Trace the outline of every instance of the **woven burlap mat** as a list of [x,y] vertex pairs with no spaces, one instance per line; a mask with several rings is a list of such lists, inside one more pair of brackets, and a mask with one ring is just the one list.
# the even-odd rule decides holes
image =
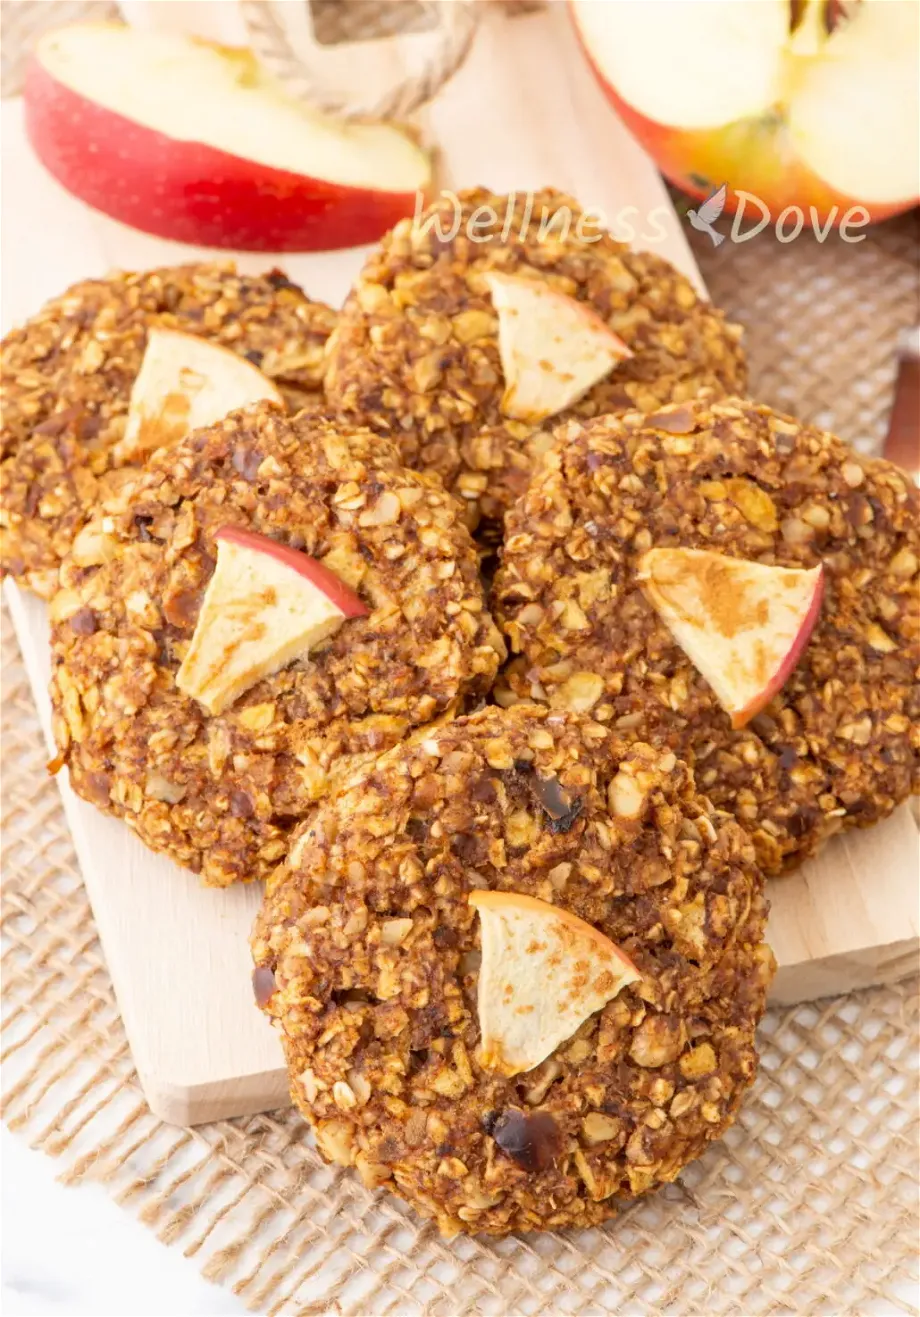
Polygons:
[[[761,1030],[762,1065],[757,1085],[733,1130],[674,1186],[627,1209],[603,1230],[523,1239],[442,1241],[393,1199],[371,1195],[353,1176],[323,1166],[293,1112],[283,1111],[190,1129],[167,1127],[150,1113],[138,1083],[55,787],[45,774],[45,752],[22,661],[4,613],[2,645],[3,854],[4,1118],[34,1145],[61,1159],[63,1181],[101,1180],[128,1210],[260,1312],[381,1314],[732,1313],[846,1314],[916,1310],[918,1054],[920,1043],[916,981],[768,1014]],[[885,432],[899,331],[917,323],[917,214],[881,226],[856,246],[804,237],[785,247],[765,237],[714,250],[706,238],[690,234],[713,298],[746,326],[755,395],[827,426],[864,449],[877,448]]]

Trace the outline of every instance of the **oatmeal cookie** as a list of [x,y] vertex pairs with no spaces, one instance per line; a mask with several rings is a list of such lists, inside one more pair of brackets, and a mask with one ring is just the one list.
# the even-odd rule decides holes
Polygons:
[[[261,877],[284,856],[289,830],[326,791],[337,771],[388,749],[413,727],[453,711],[463,699],[487,692],[504,646],[483,602],[475,548],[454,501],[436,480],[403,469],[394,445],[367,431],[341,428],[313,411],[288,419],[275,404],[264,403],[192,433],[175,448],[154,455],[122,509],[86,524],[61,567],[62,590],[51,601],[54,727],[61,758],[79,795],[126,820],[150,847],[164,851],[215,886]],[[253,685],[217,717],[178,689],[177,680],[218,555],[217,538],[227,527],[244,528],[318,559],[367,609],[308,654]]]
[[[861,458],[833,436],[750,402],[730,400],[671,406],[645,418],[635,414],[566,425],[507,522],[507,536],[492,600],[514,655],[498,699],[546,699],[553,707],[585,710],[614,728],[640,724],[693,764],[698,787],[751,831],[763,869],[775,873],[814,852],[834,831],[881,820],[918,785],[918,562],[920,551],[917,491],[903,473],[884,461]],[[658,546],[711,550],[755,562],[803,569],[824,565],[825,594],[818,621],[804,654],[778,694],[747,726],[738,731],[647,599],[636,577],[637,558]]]
[[[328,1160],[356,1167],[366,1184],[395,1190],[449,1234],[589,1226],[615,1213],[617,1203],[671,1180],[729,1126],[757,1065],[753,1038],[774,964],[763,938],[766,905],[751,842],[740,827],[696,794],[689,769],[672,753],[587,718],[532,705],[503,710],[491,707],[411,738],[360,773],[295,836],[288,862],[272,877],[253,936],[255,994],[280,1031],[290,1068],[293,1099],[312,1124],[319,1147]],[[488,905],[540,907],[569,924],[587,921],[589,938],[612,942],[632,962],[632,979],[532,1068],[502,1067],[482,1051],[482,1009],[514,1011],[533,945],[505,961],[501,1004],[480,995],[479,975],[485,967],[482,913]]]
[[[536,454],[548,446],[552,425],[569,415],[590,416],[636,408],[651,411],[664,402],[684,400],[706,385],[720,393],[744,391],[745,371],[739,330],[698,296],[687,279],[657,255],[631,251],[595,226],[574,200],[554,191],[499,197],[481,189],[461,193],[457,211],[448,196],[415,221],[400,222],[370,258],[347,301],[329,346],[328,399],[340,413],[399,439],[407,465],[436,471],[466,505],[471,526],[484,519],[491,535],[508,505],[524,488]],[[496,316],[487,278],[495,273],[532,277],[593,309],[633,352],[567,412],[537,426],[509,418],[502,411],[503,378]]]
[[131,388],[142,362],[148,327],[155,326],[201,335],[244,355],[277,384],[294,411],[320,397],[325,344],[336,320],[333,310],[311,300],[279,270],[258,276],[242,275],[227,263],[186,265],[137,273],[118,272],[78,283],[2,340],[2,464],[0,468],[0,571],[19,578],[46,598],[54,591],[59,562],[94,506],[126,476],[112,450],[123,435]]

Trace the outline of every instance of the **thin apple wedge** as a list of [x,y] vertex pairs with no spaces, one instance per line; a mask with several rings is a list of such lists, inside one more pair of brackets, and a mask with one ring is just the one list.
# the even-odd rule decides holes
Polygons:
[[132,389],[124,436],[114,449],[119,464],[142,463],[153,450],[174,445],[190,431],[214,423],[233,410],[267,399],[284,406],[284,399],[273,383],[246,359],[225,348],[197,336],[153,327],[148,333],[145,353]]
[[536,424],[574,404],[621,361],[633,355],[626,345],[589,306],[563,294],[547,283],[528,277],[492,272],[485,276],[498,318],[499,349],[506,387],[501,406],[504,413],[512,418]]
[[230,48],[171,32],[146,31],[112,23],[88,23],[61,28],[43,35],[27,68],[24,92],[26,129],[39,159],[66,189],[107,215],[161,237],[205,246],[268,251],[328,250],[372,242],[414,209],[416,195],[431,186],[431,160],[406,131],[388,123],[340,123],[316,113],[288,95],[247,50]]
[[197,700],[211,715],[219,715],[254,684],[301,657],[338,630],[345,620],[367,615],[367,607],[322,562],[260,534],[237,527],[224,527],[216,533],[217,563],[204,597],[189,648],[177,673],[176,684],[183,693]]
[[638,564],[638,576],[644,592],[683,651],[712,688],[720,704],[730,716],[733,728],[744,727],[780,690],[799,661],[818,619],[824,590],[824,571],[821,565],[809,570],[754,563],[707,550],[654,548],[643,555]]
[[482,1064],[509,1076],[532,1069],[543,1061],[589,1017],[624,988],[641,977],[632,962],[602,933],[570,912],[520,893],[476,890],[467,898],[480,915],[482,960],[479,974],[478,1001]]

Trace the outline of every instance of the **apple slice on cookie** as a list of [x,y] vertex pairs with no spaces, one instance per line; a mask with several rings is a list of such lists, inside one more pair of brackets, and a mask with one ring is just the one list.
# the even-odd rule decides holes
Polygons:
[[509,1076],[530,1070],[542,1062],[588,1018],[625,987],[642,976],[617,946],[591,925],[563,909],[520,893],[476,890],[468,898],[480,915],[482,956],[478,987],[478,1009],[481,1038],[480,1063]]
[[300,657],[337,631],[345,620],[368,615],[367,607],[322,562],[260,534],[237,527],[224,527],[216,533],[217,563],[204,597],[190,645],[176,676],[176,684],[182,692],[198,701],[212,715],[220,714],[253,685]]
[[506,387],[501,406],[504,413],[514,419],[536,424],[572,405],[621,361],[633,355],[626,345],[589,306],[561,293],[547,283],[523,276],[492,272],[485,276],[498,318],[500,356]]
[[750,562],[707,550],[661,548],[648,551],[638,561],[638,576],[644,592],[682,650],[711,687],[736,729],[745,726],[780,690],[801,657],[817,621],[824,590],[824,567],[805,570]]
[[267,399],[285,405],[276,386],[250,362],[228,349],[191,334],[153,327],[149,331],[143,361],[132,389],[124,435],[117,446],[116,457],[120,463],[142,463],[153,450],[174,445],[192,430],[214,423],[231,411]]

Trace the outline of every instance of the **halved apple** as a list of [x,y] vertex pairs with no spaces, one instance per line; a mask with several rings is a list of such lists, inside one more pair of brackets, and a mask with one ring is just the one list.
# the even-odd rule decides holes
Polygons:
[[308,652],[339,629],[346,619],[368,615],[367,607],[322,562],[260,534],[237,527],[223,527],[216,533],[217,563],[204,597],[189,647],[175,679],[179,689],[202,704],[211,715],[219,715],[252,686]]
[[174,33],[141,30],[115,24],[82,24],[58,29],[42,36],[27,70],[24,95],[29,140],[45,166],[73,194],[112,217],[163,238],[216,247],[270,251],[325,250],[372,242],[414,209],[417,191],[426,192],[431,182],[431,158],[401,129],[384,123],[343,124],[321,116],[287,95],[247,50],[230,48]]
[[174,445],[192,430],[212,424],[231,411],[265,399],[284,405],[283,397],[273,383],[250,362],[226,348],[194,335],[153,327],[148,333],[145,353],[131,393],[124,436],[116,446],[115,457],[119,464],[142,463],[153,450]]
[[710,686],[736,729],[745,726],[782,687],[804,652],[819,615],[824,588],[824,569],[820,566],[807,570],[749,562],[707,550],[655,548],[642,555],[638,564],[638,577],[644,591],[675,640]]
[[569,912],[532,897],[518,893],[476,890],[467,898],[480,915],[482,956],[478,986],[478,1010],[481,1038],[480,1063],[509,1076],[532,1069],[543,1061],[589,1017],[624,988],[641,977],[634,965],[613,942],[589,924]]
[[660,5],[643,0],[569,0],[577,30],[599,80],[622,119],[670,180],[692,195],[703,199],[725,183],[727,210],[737,209],[742,191],[759,199],[777,221],[786,206],[799,206],[805,222],[821,228],[843,222],[854,205],[863,207],[874,222],[917,204],[920,104],[920,6],[911,0],[723,0],[668,5],[665,18]]
[[506,387],[501,406],[504,413],[512,418],[536,424],[572,405],[621,361],[633,354],[626,345],[589,306],[565,295],[543,281],[491,271],[485,277],[498,318],[500,355]]

